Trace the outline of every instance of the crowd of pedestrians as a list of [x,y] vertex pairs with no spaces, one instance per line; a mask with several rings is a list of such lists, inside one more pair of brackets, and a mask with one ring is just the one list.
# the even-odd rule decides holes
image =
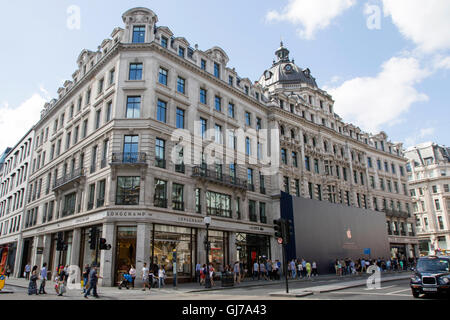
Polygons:
[[336,272],[336,275],[341,276],[355,274],[359,274],[367,272],[370,266],[376,265],[378,269],[383,272],[392,271],[405,271],[409,269],[415,265],[416,261],[415,259],[406,259],[406,257],[400,257],[402,258],[397,258],[383,259],[385,258],[371,259],[364,258],[356,259],[352,259],[348,258],[342,259],[336,259],[334,264],[334,268]]

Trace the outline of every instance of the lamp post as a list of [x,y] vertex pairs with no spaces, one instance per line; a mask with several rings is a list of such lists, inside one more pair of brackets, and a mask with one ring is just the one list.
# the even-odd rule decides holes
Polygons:
[[211,223],[211,217],[207,216],[204,218],[204,222],[206,226],[206,238],[205,242],[206,250],[206,258],[207,262],[206,273],[205,284],[205,288],[211,288],[211,282],[209,268],[209,227]]

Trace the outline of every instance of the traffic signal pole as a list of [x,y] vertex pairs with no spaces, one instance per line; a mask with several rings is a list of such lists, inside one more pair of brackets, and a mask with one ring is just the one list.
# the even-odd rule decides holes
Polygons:
[[286,293],[289,293],[288,277],[287,260],[286,248],[286,244],[283,243],[282,247],[283,249],[283,255],[284,265],[285,275],[286,289]]

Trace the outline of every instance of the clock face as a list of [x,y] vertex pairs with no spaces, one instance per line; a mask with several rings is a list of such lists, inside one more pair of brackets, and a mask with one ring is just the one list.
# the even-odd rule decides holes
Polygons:
[[293,68],[292,69],[292,65],[288,64],[285,66],[285,71],[288,72],[292,72]]

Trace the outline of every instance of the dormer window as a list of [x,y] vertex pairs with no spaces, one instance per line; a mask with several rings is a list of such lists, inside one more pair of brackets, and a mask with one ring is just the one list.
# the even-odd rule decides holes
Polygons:
[[145,41],[145,26],[134,26],[133,29],[133,36],[132,43],[144,43]]
[[232,76],[229,76],[229,81],[228,82],[230,86],[234,86],[233,85],[234,80]]
[[205,71],[206,71],[206,67],[207,63],[206,60],[202,59],[201,60],[201,69]]
[[178,54],[179,56],[184,58],[185,56],[185,50],[184,48],[180,46],[178,52]]
[[245,94],[248,95],[249,93],[249,87],[247,86],[244,87],[245,91]]
[[167,49],[168,47],[168,38],[167,38],[163,36],[161,36],[161,45],[162,47]]
[[216,78],[220,78],[220,64],[216,63],[214,63],[214,75]]

